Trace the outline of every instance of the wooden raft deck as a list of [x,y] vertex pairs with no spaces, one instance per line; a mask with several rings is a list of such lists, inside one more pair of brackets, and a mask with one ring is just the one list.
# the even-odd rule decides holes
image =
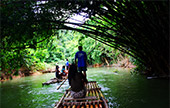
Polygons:
[[86,96],[85,98],[79,98],[75,99],[71,97],[70,92],[69,90],[66,90],[65,94],[63,96],[60,100],[60,101],[56,103],[54,108],[108,108],[107,100],[104,97],[101,91],[101,87],[100,89],[98,85],[96,82],[97,81],[90,81],[86,86],[87,89]]

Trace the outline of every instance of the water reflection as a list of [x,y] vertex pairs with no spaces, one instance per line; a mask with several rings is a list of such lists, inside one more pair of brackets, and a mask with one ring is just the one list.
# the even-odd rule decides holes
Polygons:
[[[104,68],[89,68],[87,72],[87,77],[89,81],[97,81],[98,85],[103,89],[101,89],[108,102],[110,108],[168,108],[169,98],[168,94],[169,92],[168,81],[164,80],[147,80],[145,77],[137,75],[131,75],[129,71],[124,69],[118,68],[106,68],[102,67]],[[19,79],[16,79],[9,81],[0,84],[1,102],[1,107],[4,108],[51,108],[54,106],[55,102],[59,100],[62,96],[65,91],[65,90],[69,88],[67,80],[62,87],[58,90],[57,89],[57,88],[61,83],[52,84],[47,86],[42,87],[42,83],[54,77],[54,73],[48,73],[50,74],[45,74],[37,76],[31,76]]]

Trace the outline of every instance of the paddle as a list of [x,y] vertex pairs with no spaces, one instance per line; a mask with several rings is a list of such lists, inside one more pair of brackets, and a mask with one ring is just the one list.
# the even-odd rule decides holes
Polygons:
[[67,77],[60,85],[57,89],[57,90],[64,84],[67,79]]

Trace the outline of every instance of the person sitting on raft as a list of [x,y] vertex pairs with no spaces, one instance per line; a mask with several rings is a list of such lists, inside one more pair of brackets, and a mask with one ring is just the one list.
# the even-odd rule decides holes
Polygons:
[[61,74],[60,76],[59,72],[60,74],[59,67],[60,66],[56,65],[56,74],[55,72],[56,78],[61,79]]
[[85,97],[86,93],[86,89],[85,84],[87,84],[88,81],[87,80],[85,76],[80,72],[79,73],[75,64],[73,64],[71,65],[70,66],[68,74],[69,85],[71,86],[71,96],[74,98],[81,98]]
[[61,72],[63,77],[64,76],[66,75],[65,66],[63,66]]

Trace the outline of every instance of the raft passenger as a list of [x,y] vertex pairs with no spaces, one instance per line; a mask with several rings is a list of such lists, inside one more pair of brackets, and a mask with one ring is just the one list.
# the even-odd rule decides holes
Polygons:
[[77,66],[75,64],[71,64],[73,65],[70,65],[68,76],[69,84],[71,87],[71,96],[74,98],[81,98],[85,97],[86,93],[86,89],[85,84],[87,84],[87,82],[88,82],[86,78],[82,73],[77,71]]

